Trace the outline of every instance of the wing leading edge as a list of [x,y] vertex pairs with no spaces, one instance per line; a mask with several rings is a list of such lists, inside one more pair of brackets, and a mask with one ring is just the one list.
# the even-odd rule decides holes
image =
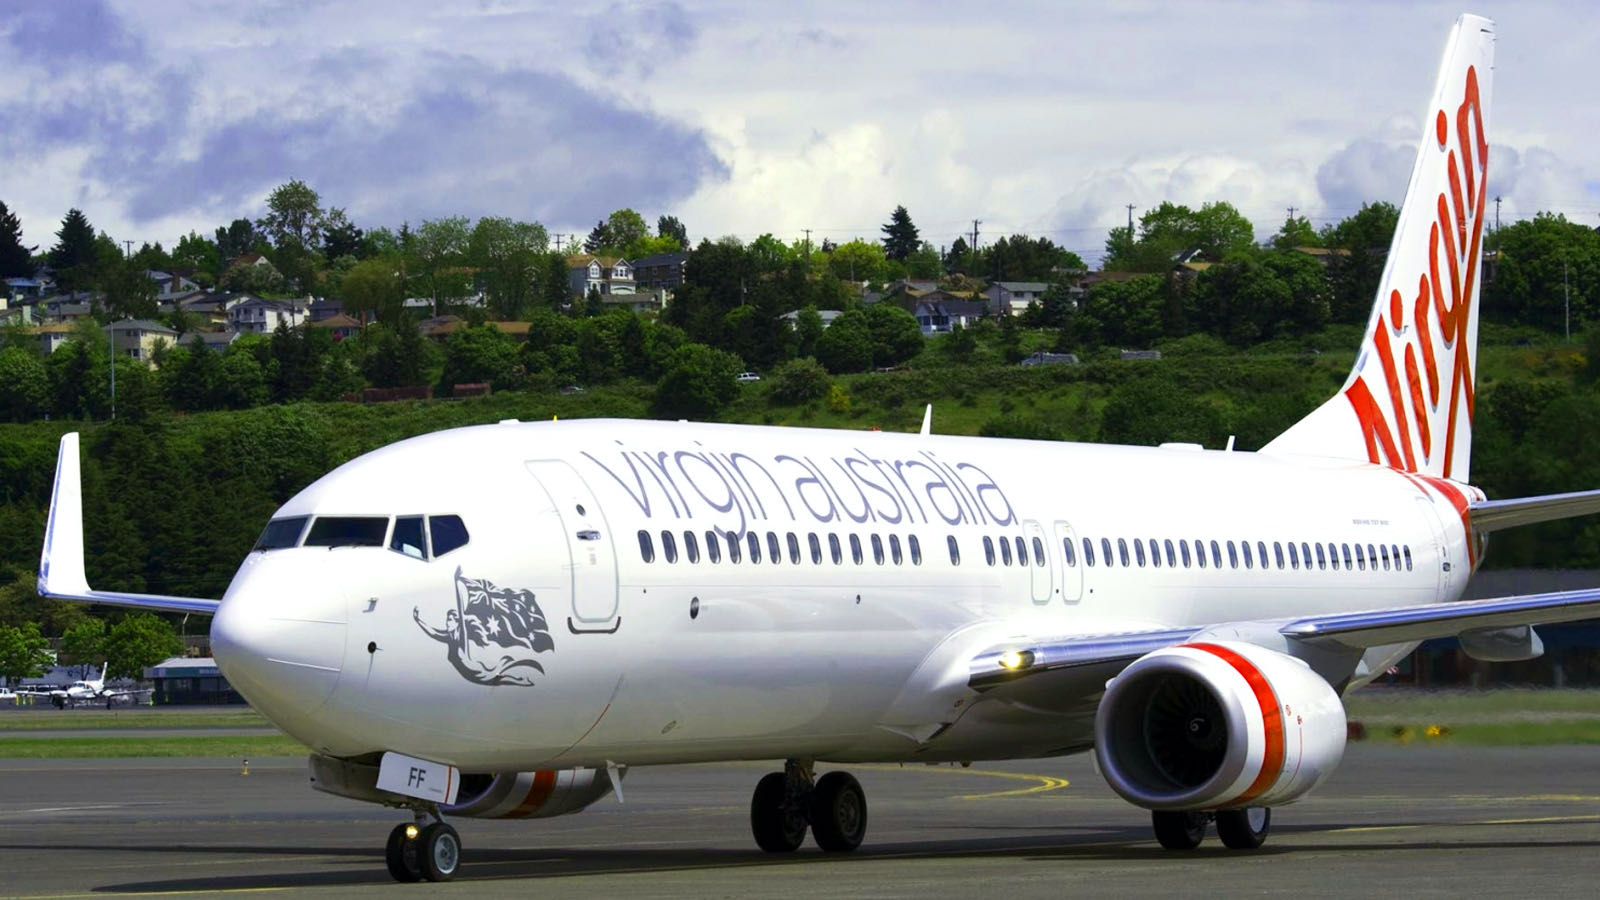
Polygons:
[[62,435],[38,576],[37,588],[40,596],[89,603],[172,612],[213,614],[219,604],[219,600],[94,590],[87,583],[84,559],[82,496],[79,456],[79,434],[72,432]]

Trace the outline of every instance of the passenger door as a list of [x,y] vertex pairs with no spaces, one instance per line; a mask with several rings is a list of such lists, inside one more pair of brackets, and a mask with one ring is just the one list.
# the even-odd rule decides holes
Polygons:
[[[1038,522],[1032,520],[1023,522],[1029,557],[1021,562],[1029,563],[1032,595],[1033,602],[1038,605],[1048,604],[1056,591],[1057,571],[1056,553],[1050,552],[1049,543],[1045,531]],[[1043,555],[1043,564],[1039,565],[1038,555]]]
[[1076,534],[1069,522],[1058,520],[1054,523],[1055,545],[1052,549],[1052,557],[1057,552],[1061,553],[1063,566],[1058,582],[1060,586],[1061,598],[1066,604],[1076,604],[1081,600],[1083,585],[1082,561],[1078,559],[1080,550]]
[[569,630],[574,633],[615,633],[620,626],[615,538],[609,531],[598,503],[582,476],[569,464],[561,460],[537,460],[527,462],[527,467],[549,497],[560,518],[565,539],[564,546],[552,550],[558,554],[565,552],[570,579],[571,613],[568,619]]

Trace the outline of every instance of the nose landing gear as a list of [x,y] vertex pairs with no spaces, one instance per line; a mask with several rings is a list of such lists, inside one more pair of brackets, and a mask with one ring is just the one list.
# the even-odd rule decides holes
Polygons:
[[386,844],[385,859],[389,873],[397,882],[410,883],[425,879],[432,882],[451,881],[459,868],[461,849],[459,835],[455,829],[440,819],[436,808],[416,812],[415,822],[397,825],[391,832]]
[[813,778],[811,761],[786,760],[784,771],[769,773],[759,781],[752,798],[751,827],[758,846],[768,852],[793,852],[803,843],[808,827],[821,850],[831,852],[846,852],[856,850],[864,838],[867,821],[867,809],[864,793],[854,777],[844,772],[831,772],[818,779]]

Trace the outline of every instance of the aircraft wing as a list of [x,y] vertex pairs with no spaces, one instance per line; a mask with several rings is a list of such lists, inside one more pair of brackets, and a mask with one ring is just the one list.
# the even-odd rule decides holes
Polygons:
[[94,590],[87,583],[84,561],[83,519],[78,432],[62,435],[38,578],[38,591],[41,596],[99,604],[173,612],[212,614],[216,611],[219,600]]
[[[1319,646],[1358,649],[1460,635],[1469,631],[1565,622],[1600,617],[1600,588],[1573,591],[1410,606],[1313,616],[1259,623],[1275,629],[1286,638]],[[980,691],[1025,677],[1069,669],[1129,663],[1150,652],[1184,642],[1212,628],[1242,623],[1215,624],[1114,634],[1053,637],[991,647],[972,658],[968,685]]]

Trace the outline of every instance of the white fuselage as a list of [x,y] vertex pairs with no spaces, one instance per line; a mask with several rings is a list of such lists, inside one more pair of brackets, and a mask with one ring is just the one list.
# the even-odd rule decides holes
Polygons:
[[[845,761],[1024,757],[1084,749],[1104,675],[1085,679],[1080,692],[1035,706],[995,706],[967,689],[967,664],[976,652],[1009,639],[1265,620],[1456,599],[1475,564],[1451,489],[1382,467],[1235,453],[786,428],[593,420],[466,427],[405,441],[348,462],[285,504],[276,517],[389,517],[383,536],[370,546],[294,546],[250,554],[213,620],[213,648],[228,679],[281,727],[319,752],[343,758],[392,750],[477,771],[783,757]],[[401,549],[395,517],[459,515],[470,540],[427,559]],[[721,558],[710,562],[707,531]],[[1373,655],[1378,664],[1405,647]]]

